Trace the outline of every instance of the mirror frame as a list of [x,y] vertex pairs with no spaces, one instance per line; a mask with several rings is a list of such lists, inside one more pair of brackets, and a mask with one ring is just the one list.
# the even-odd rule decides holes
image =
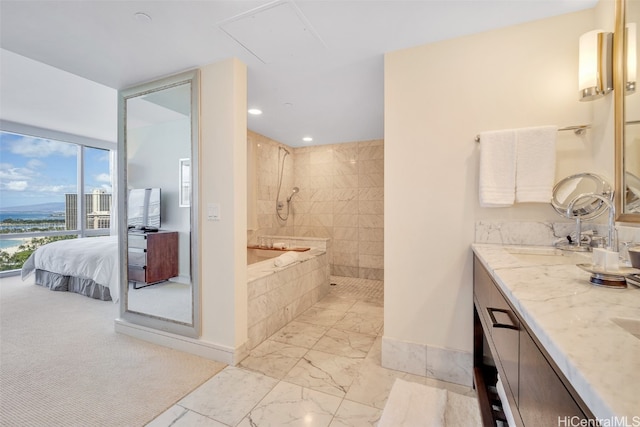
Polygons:
[[624,157],[625,135],[625,127],[626,123],[625,110],[626,55],[626,44],[624,35],[626,23],[626,0],[615,0],[615,20],[613,50],[614,94],[614,125],[615,133],[614,137],[615,155],[615,195],[616,221],[631,223],[640,223],[640,214],[632,214],[624,212],[624,199],[623,195],[625,191],[624,170],[625,161]]
[[[199,268],[199,181],[199,136],[200,72],[196,69],[135,86],[119,91],[118,98],[118,216],[119,253],[120,257],[120,318],[131,323],[150,328],[189,337],[198,338],[201,334],[201,294]],[[180,85],[187,83],[191,83],[191,167],[190,246],[191,281],[192,289],[192,323],[188,324],[164,318],[129,311],[127,298],[128,284],[128,274],[126,266],[128,265],[128,230],[126,218],[127,212],[127,155],[126,132],[126,104],[128,99]]]

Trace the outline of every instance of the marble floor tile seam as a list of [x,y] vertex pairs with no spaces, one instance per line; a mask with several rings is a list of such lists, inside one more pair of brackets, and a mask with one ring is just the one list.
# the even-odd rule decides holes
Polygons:
[[[271,389],[271,390],[250,409],[246,413],[238,423],[228,423],[204,413],[198,411],[184,406],[178,403],[175,406],[182,408],[183,412],[173,421],[171,425],[182,425],[177,423],[181,418],[185,418],[189,413],[196,414],[200,417],[210,420],[221,426],[235,427],[244,425],[246,418],[258,408],[267,408],[270,406],[265,403],[270,393],[274,391],[278,386],[287,385],[291,387],[298,387],[302,390],[319,394],[331,399],[336,399],[340,401],[335,405],[335,410],[331,412],[331,417],[326,425],[330,426],[336,418],[345,401],[350,404],[356,404],[373,413],[378,413],[378,419],[382,411],[372,406],[344,397],[339,397],[317,390],[306,387],[284,380],[279,380]],[[278,402],[272,402],[275,407]],[[266,424],[269,425],[276,425],[274,424]],[[289,403],[293,403],[291,400]]]
[[[380,409],[370,403],[371,398],[353,399],[346,398],[357,377],[366,374],[370,364],[379,359],[379,349],[373,344],[379,340],[378,334],[365,334],[357,330],[334,328],[332,327],[351,313],[350,317],[367,316],[368,307],[364,302],[362,289],[355,289],[356,292],[344,292],[342,296],[329,293],[324,299],[335,298],[337,302],[349,301],[342,308],[348,306],[346,310],[331,310],[331,304],[323,304],[322,300],[307,310],[308,317],[303,317],[303,313],[287,325],[266,339],[281,344],[292,350],[295,355],[274,371],[272,367],[260,366],[260,360],[254,368],[242,366],[242,362],[235,368],[267,378],[271,378],[272,386],[248,411],[244,408],[236,414],[236,421],[241,415],[240,422],[231,422],[220,417],[215,417],[184,405],[179,406],[185,410],[169,425],[177,427],[186,426],[186,419],[201,417],[210,420],[206,425],[242,427],[251,425],[247,417],[260,406],[259,412],[263,415],[272,409],[263,403],[279,384],[284,383],[297,387],[304,393],[328,396],[338,402],[331,414],[326,425],[330,425],[339,417],[352,417],[351,411],[363,411],[369,419],[378,419],[381,413]],[[335,339],[335,333],[343,337],[348,342],[352,336],[373,338],[371,345],[362,347],[347,345],[347,351],[336,343],[337,350],[331,350],[334,343],[318,345],[321,341]],[[338,380],[331,386],[332,379],[328,379],[329,383],[317,382],[309,372],[302,369],[292,373],[295,369],[308,363],[307,359],[320,363],[319,372],[326,376],[338,375]],[[263,363],[269,365],[269,356],[277,360],[280,356],[275,353],[263,353]],[[315,319],[308,314],[324,314],[325,318]],[[386,399],[382,395],[376,402],[382,405]],[[349,283],[356,285],[360,279],[348,279]],[[241,390],[245,388],[241,382],[234,386]],[[291,323],[298,321],[299,327],[291,327]],[[338,420],[337,425],[352,425]],[[383,316],[377,316],[381,326]],[[338,415],[345,401],[344,410]],[[377,369],[388,370],[378,365]],[[296,346],[300,341],[304,346]],[[379,289],[382,281],[376,284]],[[355,311],[349,311],[357,305]],[[378,305],[374,300],[371,304]],[[196,394],[196,389],[190,394]],[[329,364],[322,367],[322,363]],[[328,389],[332,393],[325,393]],[[183,422],[178,421],[183,418]]]

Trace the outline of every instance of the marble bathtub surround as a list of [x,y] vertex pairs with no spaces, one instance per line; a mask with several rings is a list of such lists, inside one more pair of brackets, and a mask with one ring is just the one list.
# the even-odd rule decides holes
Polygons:
[[292,155],[286,158],[282,188],[288,193],[293,186],[299,187],[300,191],[293,200],[289,220],[285,222],[279,220],[275,212],[275,200],[277,193],[277,181],[278,147],[283,145],[258,134],[249,131],[248,142],[253,145],[255,171],[256,227],[248,231],[248,242],[253,242],[261,235],[289,235],[330,238],[335,244],[330,260],[332,274],[349,277],[354,277],[383,280],[384,164],[384,146],[382,140],[343,143],[309,147],[288,148]]
[[[614,322],[615,318],[628,318],[640,321],[640,288],[631,285],[626,289],[611,289],[594,286],[589,283],[590,274],[575,266],[581,255],[589,263],[590,254],[557,255],[540,257],[535,255],[536,247],[480,244],[473,244],[473,250],[506,297],[518,312],[558,367],[571,383],[584,402],[598,419],[610,420],[614,417],[626,417],[630,420],[640,415],[638,396],[640,389],[640,340]],[[533,256],[526,255],[528,249]]]
[[273,260],[267,260],[252,264],[248,266],[248,284],[247,288],[248,308],[248,349],[253,349],[325,296],[329,290],[329,272],[328,253],[321,247],[327,247],[328,242],[322,238],[322,245],[305,252],[301,252],[300,261],[284,267],[277,267],[273,265]]

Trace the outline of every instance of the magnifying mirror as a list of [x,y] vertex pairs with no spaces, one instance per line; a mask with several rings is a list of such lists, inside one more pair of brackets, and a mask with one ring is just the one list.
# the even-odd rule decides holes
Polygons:
[[[576,241],[569,241],[563,244],[557,245],[562,249],[566,249],[580,251],[590,251],[590,245],[581,245],[581,222],[584,220],[589,220],[597,218],[607,210],[607,206],[601,197],[613,200],[613,193],[611,187],[608,182],[598,175],[591,173],[581,173],[566,177],[557,183],[554,188],[551,204],[558,214],[564,217],[576,220]],[[585,194],[593,194],[594,197],[584,197]],[[579,200],[572,204],[572,203],[579,196]]]

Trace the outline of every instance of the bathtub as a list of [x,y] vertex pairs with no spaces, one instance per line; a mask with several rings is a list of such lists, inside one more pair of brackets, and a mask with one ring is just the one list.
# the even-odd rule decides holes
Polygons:
[[248,350],[253,349],[327,294],[329,290],[330,272],[329,257],[330,239],[320,238],[307,238],[285,237],[292,247],[310,247],[308,251],[298,252],[300,261],[283,267],[275,267],[274,258],[284,253],[280,250],[256,249],[247,248],[248,304]]
[[[249,265],[254,264],[261,261],[270,260],[279,256],[287,252],[283,250],[275,250],[271,249],[261,248],[247,247],[247,264]],[[300,252],[296,251],[304,259],[304,254],[309,251]],[[306,248],[310,250],[309,246]]]

